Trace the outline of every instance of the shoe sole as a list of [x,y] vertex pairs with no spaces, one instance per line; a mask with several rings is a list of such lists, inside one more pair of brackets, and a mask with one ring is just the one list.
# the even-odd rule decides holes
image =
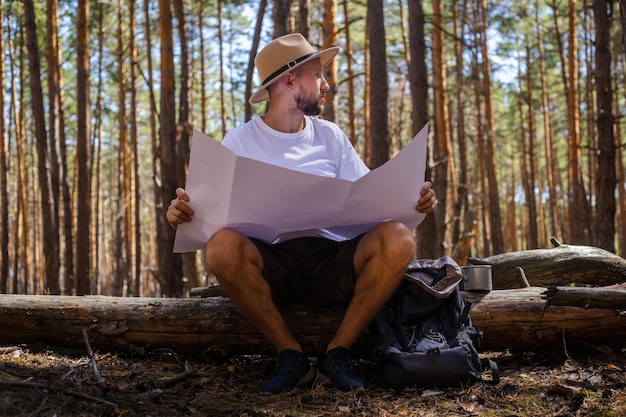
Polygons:
[[316,380],[318,376],[318,372],[316,368],[317,367],[311,366],[308,372],[301,378],[300,379],[296,385],[295,389],[296,388],[309,384],[311,384]]

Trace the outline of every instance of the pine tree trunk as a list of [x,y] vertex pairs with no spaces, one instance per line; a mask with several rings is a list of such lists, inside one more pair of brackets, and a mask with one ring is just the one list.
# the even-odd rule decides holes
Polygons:
[[585,191],[582,178],[579,101],[578,90],[578,47],[576,26],[577,22],[577,13],[576,0],[569,0],[568,55],[568,68],[567,72],[568,88],[568,128],[569,133],[568,154],[568,169],[569,239],[573,244],[584,244],[589,230],[588,223],[588,211]]
[[608,14],[608,8],[609,4],[607,0],[594,0],[594,10],[596,34],[595,48],[596,54],[595,79],[597,107],[597,124],[598,138],[596,187],[597,191],[597,201],[594,230],[596,234],[596,246],[615,253],[615,221],[616,207],[615,194],[617,182],[616,173],[616,153],[612,97],[611,68],[611,27]]
[[[374,169],[384,164],[390,157],[390,144],[388,120],[388,83],[383,4],[382,0],[367,0],[367,36],[369,40],[370,66],[369,80],[370,90],[370,127],[371,149],[368,162],[369,168]],[[371,88],[374,84],[377,88]]]
[[[0,293],[7,293],[9,276],[9,224],[8,220],[9,204],[8,175],[7,165],[8,157],[8,153],[5,117],[5,94],[0,95],[0,233]],[[5,85],[5,64],[4,59],[0,61],[0,85]],[[0,50],[4,51],[4,25],[0,25]],[[3,0],[0,0],[0,22],[4,22],[4,7]]]
[[[322,49],[326,49],[330,47],[338,45],[338,37],[335,25],[337,10],[337,0],[324,0],[324,9],[322,23]],[[336,97],[337,89],[337,76],[338,60],[334,59],[324,67],[324,75],[328,84],[330,89],[326,94],[324,110],[322,117],[326,120],[335,121],[335,108],[337,101]]]
[[181,296],[183,291],[182,278],[182,263],[181,256],[172,252],[175,233],[163,214],[175,194],[175,190],[180,185],[177,173],[176,121],[175,116],[176,103],[175,94],[175,70],[173,52],[173,40],[172,7],[171,0],[159,0],[159,22],[161,46],[161,103],[159,139],[160,177],[161,186],[159,199],[156,205],[157,231],[159,254],[159,271],[158,278],[161,285],[162,294],[169,296]]
[[32,0],[23,0],[24,14],[27,42],[30,79],[32,113],[38,158],[38,165],[37,169],[41,196],[41,203],[43,234],[43,243],[45,290],[53,294],[60,294],[59,277],[60,264],[59,253],[59,234],[58,223],[55,223],[55,214],[53,213],[55,205],[50,166],[50,152],[48,147],[42,87],[40,78],[41,70],[41,65],[36,26],[34,5]]
[[[346,24],[344,32],[345,32],[345,49],[343,52],[345,56],[347,69],[346,73],[347,83],[347,104],[349,132],[348,135],[350,141],[354,147],[358,150],[357,125],[357,120],[355,108],[355,97],[354,78],[353,61],[350,28],[350,24]],[[347,1],[342,1],[344,18],[344,22],[350,22],[349,10]]]

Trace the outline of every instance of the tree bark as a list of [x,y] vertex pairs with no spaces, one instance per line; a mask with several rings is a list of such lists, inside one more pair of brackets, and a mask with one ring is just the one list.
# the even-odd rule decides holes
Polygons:
[[[83,345],[82,330],[87,329],[92,345],[97,349],[143,352],[162,347],[180,350],[212,350],[227,353],[273,353],[273,348],[248,320],[244,318],[227,298],[199,299],[142,298],[0,295],[0,340],[6,343],[41,343],[79,347]],[[488,293],[465,293],[464,297],[474,303],[470,314],[474,323],[484,332],[482,349],[523,349],[540,348],[545,350],[562,349],[564,341],[568,346],[578,343],[594,344],[601,340],[603,345],[622,345],[626,339],[626,324],[615,310],[606,308],[586,310],[580,307],[548,306],[542,298],[545,288],[535,288],[516,290],[501,290]],[[329,341],[336,329],[344,312],[343,307],[329,308],[294,306],[283,312],[287,324],[308,351],[319,350]],[[367,351],[375,341],[374,335],[366,330],[354,350]]]
[[76,295],[91,294],[90,280],[92,275],[91,248],[91,175],[90,169],[91,165],[90,116],[90,88],[89,33],[89,1],[80,0],[78,4],[77,31],[77,148],[77,208],[76,257]]
[[[321,49],[326,49],[333,46],[337,46],[338,42],[338,37],[335,25],[337,10],[337,0],[324,0],[322,27],[323,36]],[[338,60],[334,59],[324,67],[324,75],[329,85],[330,89],[326,94],[325,106],[322,116],[325,120],[335,121],[335,109],[337,101],[336,97],[337,89],[337,78]]]
[[605,0],[593,0],[596,35],[595,47],[596,52],[595,79],[596,92],[598,145],[597,154],[597,173],[596,177],[597,203],[594,228],[596,245],[611,252],[615,252],[615,225],[616,203],[615,195],[617,182],[616,173],[616,151],[614,129],[614,120],[612,100],[611,65],[611,27],[608,12],[609,2]]
[[489,57],[487,41],[487,30],[488,26],[487,13],[487,0],[482,0],[481,5],[481,54],[483,58],[483,77],[485,100],[486,133],[485,162],[489,201],[490,233],[490,239],[493,253],[500,253],[504,251],[504,246],[498,184],[496,170],[494,116],[491,78],[491,67]]
[[569,0],[568,53],[567,81],[568,117],[568,180],[569,240],[575,244],[585,244],[586,238],[589,231],[588,223],[589,213],[583,181],[581,162],[580,115],[578,90],[578,72],[579,66],[578,62],[577,23],[577,12],[576,0]]
[[[9,272],[9,225],[8,218],[9,206],[8,171],[7,167],[8,155],[7,136],[5,126],[5,94],[0,95],[0,234],[0,293],[6,293],[8,288]],[[5,64],[4,59],[0,61],[0,85],[5,85]],[[4,51],[4,25],[0,25],[0,50]],[[4,7],[3,0],[0,0],[0,22],[4,22]]]
[[[24,12],[24,23],[26,31],[30,80],[32,114],[38,159],[38,176],[41,195],[41,202],[43,233],[43,251],[45,265],[44,269],[45,281],[43,290],[55,294],[60,294],[59,277],[60,262],[59,251],[59,232],[53,211],[55,206],[53,199],[52,185],[45,119],[45,114],[41,78],[41,65],[36,26],[34,5],[32,0],[23,0]],[[79,125],[80,132],[80,117],[78,117]],[[78,79],[80,89],[80,75]],[[77,98],[81,96],[80,91]],[[81,7],[79,2],[79,12]]]
[[539,249],[505,253],[484,258],[469,258],[471,264],[487,264],[492,265],[493,288],[498,289],[520,288],[520,274],[523,272],[531,286],[550,286],[567,285],[574,283],[581,285],[606,286],[626,281],[626,259],[600,248],[559,244],[559,246],[549,249]]
[[175,233],[168,223],[164,215],[165,211],[171,200],[175,195],[175,190],[179,185],[176,169],[177,150],[176,145],[176,128],[175,111],[176,107],[175,90],[175,71],[173,51],[173,40],[172,7],[171,0],[159,0],[159,22],[161,45],[161,88],[159,146],[160,170],[160,197],[156,205],[158,247],[159,251],[159,277],[162,293],[167,296],[181,296],[183,291],[182,278],[182,255],[172,253]]
[[383,4],[382,0],[367,0],[367,38],[369,39],[370,69],[369,75],[370,95],[369,103],[370,107],[370,128],[371,147],[368,162],[368,166],[372,169],[379,167],[389,160],[390,154],[390,144],[388,120],[388,83],[386,51]]

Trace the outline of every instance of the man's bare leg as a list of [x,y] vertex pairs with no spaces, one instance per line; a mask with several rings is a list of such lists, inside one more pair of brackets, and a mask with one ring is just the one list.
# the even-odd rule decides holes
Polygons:
[[408,265],[414,257],[416,248],[415,240],[411,232],[404,224],[396,222],[387,222],[379,225],[363,236],[357,247],[354,257],[354,264],[357,277],[354,294],[344,317],[335,335],[328,345],[327,351],[339,346],[351,348],[362,332],[368,325],[393,292],[401,280]]
[[249,239],[239,232],[228,229],[224,229],[215,233],[208,242],[206,249],[206,261],[210,269],[218,280],[223,290],[248,319],[256,326],[279,351],[289,348],[294,350],[301,351],[301,347],[288,329],[278,309],[273,300],[270,288],[262,274],[263,268],[262,258],[257,248]]

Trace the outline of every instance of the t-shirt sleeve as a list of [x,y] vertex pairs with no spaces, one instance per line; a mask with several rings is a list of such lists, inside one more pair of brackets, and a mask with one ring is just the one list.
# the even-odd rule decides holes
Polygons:
[[338,139],[341,144],[340,149],[341,153],[337,176],[339,178],[354,181],[362,177],[370,171],[358,154],[349,140],[343,132],[339,130]]

